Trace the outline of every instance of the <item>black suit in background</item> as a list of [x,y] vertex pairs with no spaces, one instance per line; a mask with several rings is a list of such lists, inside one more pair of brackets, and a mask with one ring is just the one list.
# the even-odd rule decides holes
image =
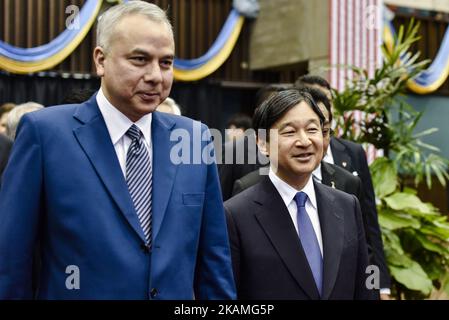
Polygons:
[[[217,165],[219,173],[223,199],[225,201],[231,197],[234,184],[234,182],[238,179],[268,163],[268,159],[258,151],[255,135],[246,135],[242,138],[238,139],[235,141],[231,141],[225,144],[222,151],[222,164]],[[239,163],[236,160],[237,150],[242,150],[244,154],[243,162]],[[226,154],[233,154],[232,163],[230,164],[225,164],[225,158]],[[252,156],[255,161],[250,161]]]
[[2,134],[0,134],[0,184],[1,182],[1,178],[3,171],[6,166],[9,156],[10,151],[12,146],[12,141],[8,138]]
[[[281,197],[269,178],[265,177],[262,181],[225,202],[234,273],[239,299],[299,299],[320,299],[312,274],[295,228],[288,211]],[[366,243],[359,204],[356,197],[318,183],[314,183],[323,243],[323,258],[324,266],[322,299],[371,299],[376,297],[374,292],[367,290],[365,283],[366,277],[365,271],[368,261]]]
[[371,263],[377,265],[380,271],[380,288],[390,288],[391,282],[384,253],[380,227],[378,221],[378,216],[376,207],[374,190],[365,152],[361,145],[342,139],[336,138],[332,138],[330,144],[333,158],[335,164],[347,170],[352,173],[356,172],[362,182],[363,200],[361,204],[367,224],[367,232],[371,246]]

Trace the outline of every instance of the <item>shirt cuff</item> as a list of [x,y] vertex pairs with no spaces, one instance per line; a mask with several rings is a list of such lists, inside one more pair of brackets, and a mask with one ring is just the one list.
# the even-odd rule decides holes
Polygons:
[[381,288],[379,292],[381,294],[391,295],[391,290],[388,288]]

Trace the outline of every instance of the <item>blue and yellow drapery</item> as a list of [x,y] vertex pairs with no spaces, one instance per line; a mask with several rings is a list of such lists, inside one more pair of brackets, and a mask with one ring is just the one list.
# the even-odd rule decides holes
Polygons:
[[60,63],[73,52],[85,37],[94,23],[102,4],[102,1],[92,0],[87,0],[85,4],[79,12],[79,20],[80,28],[76,29],[65,29],[62,33],[49,43],[38,47],[30,48],[17,48],[0,41],[0,68],[13,73],[31,73],[49,69]]
[[[18,48],[0,41],[0,68],[9,72],[22,74],[37,72],[49,69],[59,64],[71,54],[83,40],[95,22],[103,2],[102,0],[87,0],[79,13],[79,19],[80,29],[66,29],[52,41],[44,45],[32,48]],[[203,56],[191,60],[175,59],[174,66],[174,78],[181,81],[195,81],[206,77],[217,70],[229,57],[237,41],[242,29],[245,18],[234,9],[230,13],[219,35],[210,48]],[[436,91],[445,81],[449,75],[449,28],[447,29],[438,53],[429,68],[408,83],[408,87],[414,92],[421,94],[426,94]],[[387,45],[392,43],[394,38],[394,29],[390,21],[384,24],[384,39]],[[128,0],[121,0],[120,3]]]
[[[445,33],[442,43],[436,56],[429,67],[407,83],[408,88],[412,91],[419,94],[428,94],[435,91],[445,82],[449,75],[449,27]],[[389,48],[393,45],[395,35],[395,31],[391,21],[384,21],[384,41]]]
[[[0,41],[0,68],[9,72],[22,74],[37,72],[49,69],[60,63],[72,53],[83,40],[93,25],[102,5],[103,0],[87,0],[85,4],[79,12],[79,20],[80,28],[76,29],[66,29],[57,37],[47,44],[33,48],[18,48],[10,45],[4,42]],[[217,70],[227,59],[230,55],[237,41],[243,26],[244,18],[234,8],[230,13],[221,31],[209,50],[203,56],[191,60],[175,59],[174,66],[174,78],[181,81],[195,81],[206,77]],[[121,2],[127,2],[127,0],[122,0]]]

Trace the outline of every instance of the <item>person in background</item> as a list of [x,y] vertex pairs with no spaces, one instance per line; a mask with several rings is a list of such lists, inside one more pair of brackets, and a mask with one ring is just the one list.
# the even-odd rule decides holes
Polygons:
[[[26,114],[21,120],[0,191],[0,299],[82,299],[180,300],[235,299],[235,291],[226,223],[217,170],[214,160],[211,138],[201,141],[199,152],[207,148],[209,157],[197,163],[180,163],[172,151],[179,143],[171,139],[173,132],[185,132],[189,138],[198,127],[203,137],[212,137],[207,126],[187,118],[154,111],[169,94],[173,83],[174,37],[171,25],[165,12],[154,4],[143,1],[128,1],[112,7],[99,16],[97,27],[97,45],[93,54],[97,75],[102,79],[99,92],[84,103],[49,107],[37,112]],[[38,243],[41,268],[33,282],[33,254]],[[190,155],[195,151],[191,143],[186,143]]]
[[5,103],[0,106],[0,133],[2,134],[6,134],[6,126],[8,113],[13,109],[16,105],[12,103]]
[[168,113],[169,113],[180,116],[181,114],[181,109],[174,99],[168,97],[158,106],[157,111]]
[[[380,272],[380,295],[382,300],[388,300],[391,293],[390,289],[391,281],[384,252],[375,199],[374,190],[365,152],[361,145],[347,140],[335,137],[331,137],[329,146],[323,160],[330,163],[337,165],[355,175],[361,179],[362,183],[363,202],[362,202],[364,217],[366,224],[366,232],[369,239],[369,253],[370,263],[378,267]],[[324,78],[313,75],[305,75],[298,78],[295,83],[296,88],[310,87],[318,89],[324,93],[332,103],[332,93],[330,85]]]
[[34,102],[27,102],[17,106],[9,112],[7,119],[6,132],[7,136],[12,140],[15,139],[17,127],[21,119],[25,114],[39,110],[44,108],[44,106],[38,103]]
[[227,123],[225,131],[228,141],[234,141],[244,136],[246,130],[250,129],[252,126],[252,119],[247,115],[240,113],[239,113],[232,116]]
[[[253,131],[238,139],[226,142],[223,146],[221,155],[222,163],[218,165],[223,200],[225,201],[231,197],[235,181],[241,178],[247,174],[268,164],[268,159],[266,156],[259,152],[256,142],[256,136]],[[292,84],[269,84],[259,89],[255,96],[255,106],[256,110],[261,104],[273,94],[292,88]]]
[[234,273],[239,299],[262,300],[268,299],[301,300],[313,300],[372,299],[376,296],[367,288],[365,271],[368,264],[367,249],[359,203],[356,197],[314,181],[311,175],[323,157],[323,115],[309,94],[293,89],[273,94],[255,112],[253,122],[259,148],[270,160],[270,173],[262,181],[225,202],[230,239]]

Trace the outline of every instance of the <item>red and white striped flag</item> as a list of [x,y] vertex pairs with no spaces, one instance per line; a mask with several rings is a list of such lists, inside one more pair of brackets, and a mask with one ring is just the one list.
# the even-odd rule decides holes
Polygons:
[[[382,54],[381,50],[382,38],[382,26],[383,0],[330,0],[330,37],[329,41],[330,59],[330,64],[332,68],[330,72],[330,80],[331,86],[339,91],[344,90],[346,81],[352,79],[353,75],[352,71],[341,66],[348,65],[355,66],[367,70],[370,77],[374,75],[375,69],[381,65],[382,61]],[[371,145],[366,148],[369,164],[378,156],[383,154],[381,150],[377,150]],[[355,121],[360,122],[365,115],[363,112],[357,111],[354,114]]]

